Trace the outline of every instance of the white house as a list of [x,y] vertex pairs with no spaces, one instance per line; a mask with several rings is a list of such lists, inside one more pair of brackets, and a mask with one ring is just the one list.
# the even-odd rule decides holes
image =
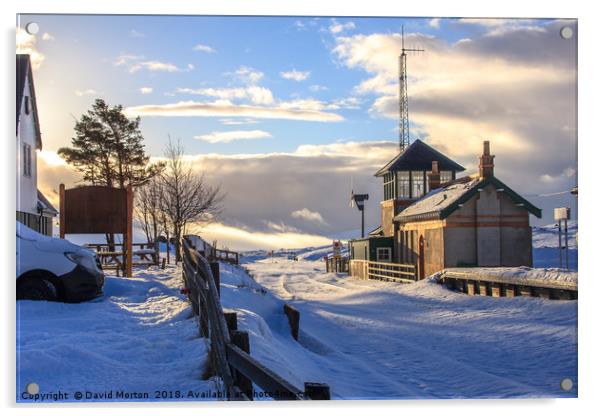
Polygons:
[[16,164],[17,168],[16,187],[17,193],[16,216],[18,221],[39,232],[48,235],[52,235],[52,220],[58,213],[48,200],[37,188],[37,151],[42,149],[42,142],[36,103],[32,69],[29,54],[16,54]]

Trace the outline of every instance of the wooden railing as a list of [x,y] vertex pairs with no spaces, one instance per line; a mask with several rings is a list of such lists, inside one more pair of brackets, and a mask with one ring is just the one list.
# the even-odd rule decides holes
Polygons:
[[349,266],[349,257],[325,257],[326,268],[326,272],[343,273],[350,273]]
[[413,282],[417,280],[416,266],[412,264],[391,263],[362,260],[350,260],[349,268],[351,276],[363,279],[369,279],[389,281],[405,283]]
[[188,235],[183,237],[203,256],[209,261],[220,261],[229,263],[234,264],[239,264],[240,256],[238,252],[236,252],[224,249],[218,249],[205,241],[198,236],[194,235]]
[[[211,263],[193,246],[190,235],[182,239],[183,262],[182,266],[185,288],[194,311],[198,316],[200,334],[210,342],[209,360],[212,372],[222,380],[225,397],[229,400],[254,400],[253,384],[258,386],[270,397],[276,400],[297,400],[330,399],[330,391],[327,384],[306,382],[302,391],[254,359],[250,354],[250,346],[248,332],[238,331],[236,316],[229,312],[225,314],[221,305],[219,293],[219,282],[216,278],[219,274],[219,263]],[[212,375],[210,370],[206,377]]]

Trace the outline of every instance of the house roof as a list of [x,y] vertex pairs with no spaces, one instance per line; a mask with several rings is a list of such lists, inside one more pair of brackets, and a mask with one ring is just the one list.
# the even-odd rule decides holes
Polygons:
[[378,227],[368,233],[369,236],[382,236],[384,235],[382,226],[380,224]]
[[375,176],[383,176],[388,172],[401,170],[406,171],[414,170],[421,171],[430,171],[432,167],[432,161],[438,161],[439,170],[458,171],[463,171],[466,169],[460,165],[417,138],[410,146],[400,153],[376,173]]
[[38,188],[37,193],[37,200],[38,198],[37,206],[38,204],[38,209],[44,213],[50,214],[50,215],[54,216],[58,215],[58,212],[50,202]]
[[29,98],[31,105],[31,110],[34,120],[36,140],[36,149],[42,149],[42,143],[35,94],[30,57],[28,54],[17,54],[16,57],[16,134],[18,134],[18,129],[25,89],[26,80],[29,79],[30,92],[31,96]]
[[395,216],[394,221],[401,222],[408,222],[439,219],[445,219],[455,211],[462,204],[466,202],[482,189],[491,184],[492,184],[498,189],[503,189],[504,193],[510,197],[516,204],[521,204],[532,214],[541,219],[541,210],[522,197],[511,189],[501,181],[493,176],[485,178],[471,176],[467,176],[451,182],[440,188],[434,190],[419,199]]

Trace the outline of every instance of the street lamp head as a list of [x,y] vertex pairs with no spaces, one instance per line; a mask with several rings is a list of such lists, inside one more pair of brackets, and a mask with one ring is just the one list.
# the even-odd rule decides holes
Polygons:
[[352,203],[353,203],[357,206],[358,210],[363,211],[364,209],[365,201],[369,199],[369,195],[367,194],[352,194]]

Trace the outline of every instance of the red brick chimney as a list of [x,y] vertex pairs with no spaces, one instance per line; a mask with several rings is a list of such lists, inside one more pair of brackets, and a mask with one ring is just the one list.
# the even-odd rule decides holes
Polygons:
[[481,178],[485,178],[489,177],[494,176],[494,157],[496,156],[490,154],[490,141],[483,141],[483,153],[480,158],[479,167],[479,175]]
[[441,184],[440,181],[440,174],[437,161],[432,161],[432,167],[431,172],[428,173],[428,177],[429,189],[432,190],[439,188]]

